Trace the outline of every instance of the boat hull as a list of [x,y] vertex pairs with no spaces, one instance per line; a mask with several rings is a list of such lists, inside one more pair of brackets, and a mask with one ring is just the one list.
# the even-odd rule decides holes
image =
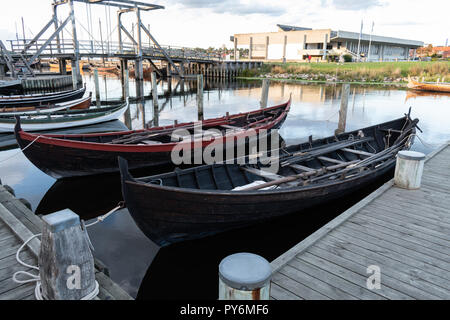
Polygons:
[[[162,246],[181,241],[195,239],[227,230],[251,225],[292,213],[301,214],[304,209],[331,201],[365,188],[387,174],[391,174],[396,162],[396,151],[404,149],[408,149],[413,142],[417,119],[410,121],[408,117],[338,135],[339,141],[333,136],[284,148],[290,154],[281,161],[277,176],[265,179],[259,170],[248,170],[239,165],[217,164],[136,179],[132,177],[128,170],[126,161],[119,160],[121,175],[123,197],[131,215],[144,234],[158,245]],[[293,179],[296,183],[281,188],[256,190],[248,187],[252,183],[262,179],[267,184],[274,180],[279,181],[298,174],[298,169],[304,173],[313,170],[311,178]],[[332,166],[317,161],[321,157],[325,161],[337,162],[348,171],[339,173],[333,172]],[[342,142],[360,146],[354,151],[348,146],[341,146]],[[363,167],[355,168],[352,161],[365,163]],[[370,148],[364,147],[360,139],[367,139]],[[285,159],[291,159],[297,167],[293,169]],[[314,183],[322,175],[322,182]],[[305,159],[296,161],[296,156]],[[374,161],[371,165],[369,160]],[[235,187],[244,188],[239,190]]]
[[[93,140],[106,135],[85,136],[85,140],[74,142],[70,140],[58,139],[49,135],[47,139],[39,139],[28,146],[38,136],[29,134],[23,131],[16,130],[15,133],[19,146],[22,148],[25,155],[34,165],[47,174],[57,179],[79,176],[83,176],[115,172],[119,172],[117,157],[122,157],[129,161],[129,165],[131,169],[162,166],[170,168],[174,167],[171,156],[173,146],[177,143],[153,145],[122,145],[102,143],[86,143],[92,138]],[[270,129],[278,129],[285,121],[290,104],[290,102],[283,105],[284,111],[281,116],[268,125],[265,125],[260,128],[269,130],[263,134],[258,134],[258,139],[267,138],[271,133]],[[211,142],[206,140],[201,142],[199,147],[195,147],[191,149],[193,155],[201,147],[203,151]],[[223,154],[226,155],[226,144],[224,144],[224,150]],[[241,132],[238,132],[234,138],[238,138]],[[215,121],[215,119],[205,120],[205,123],[209,121]],[[258,128],[254,130],[258,133]]]
[[450,84],[428,83],[423,83],[412,80],[410,80],[408,84],[408,88],[415,90],[423,91],[440,92],[446,93],[450,93]]
[[268,221],[268,220],[292,213],[301,214],[303,210],[340,198],[362,189],[374,182],[387,173],[391,173],[395,165],[395,158],[387,164],[376,171],[368,173],[355,179],[323,187],[314,187],[271,194],[263,193],[251,195],[240,195],[232,192],[228,194],[212,194],[170,191],[153,188],[135,182],[127,181],[122,183],[122,194],[131,215],[140,229],[147,237],[160,246],[164,246],[181,241],[196,239],[232,229],[239,228]]
[[15,96],[7,97],[4,96],[0,97],[0,107],[22,107],[35,106],[38,104],[42,104],[42,105],[54,103],[63,102],[74,100],[82,98],[85,92],[85,87],[80,89],[63,92],[50,94],[34,95]]

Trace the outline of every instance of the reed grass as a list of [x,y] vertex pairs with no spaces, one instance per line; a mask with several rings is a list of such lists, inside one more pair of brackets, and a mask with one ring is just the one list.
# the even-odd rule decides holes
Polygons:
[[450,82],[450,62],[446,61],[421,62],[415,61],[413,62],[382,62],[360,63],[347,63],[343,64],[329,63],[288,63],[284,64],[278,63],[267,64],[262,68],[261,73],[270,73],[274,75],[286,74],[294,78],[300,75],[309,75],[322,77],[329,76],[333,76],[342,81],[374,81],[378,82],[386,81],[399,80],[406,81],[408,76],[423,78],[427,81],[434,81],[445,78]]

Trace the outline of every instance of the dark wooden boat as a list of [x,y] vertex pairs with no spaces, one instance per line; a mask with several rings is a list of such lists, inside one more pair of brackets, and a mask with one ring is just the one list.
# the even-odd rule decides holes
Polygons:
[[396,153],[400,150],[409,148],[413,141],[417,119],[411,120],[408,116],[392,121],[338,135],[284,148],[279,157],[279,171],[273,174],[261,165],[218,164],[201,166],[143,178],[136,179],[129,173],[126,159],[119,159],[123,197],[131,215],[141,230],[154,242],[161,246],[183,240],[199,238],[229,229],[246,226],[291,213],[300,213],[303,209],[347,195],[372,183],[395,167]]
[[[178,129],[186,129],[190,134],[194,132],[194,122],[141,130],[95,134],[58,135],[34,134],[22,131],[19,126],[16,126],[15,135],[19,145],[23,150],[30,142],[35,142],[23,152],[28,159],[41,170],[55,178],[90,175],[118,171],[117,157],[121,156],[129,161],[129,165],[132,169],[161,166],[172,166],[171,155],[172,149],[179,144],[179,141],[172,141],[172,133]],[[248,129],[252,129],[257,133],[264,129],[268,130],[279,128],[286,118],[290,108],[291,100],[278,106],[202,121],[203,130],[217,129],[220,133],[216,136],[210,137],[202,136],[194,140],[190,146],[193,155],[196,150],[203,149],[212,143],[219,143],[228,139],[236,140],[248,134]]]
[[23,87],[21,81],[22,80],[10,80],[6,81],[0,81],[0,95],[7,95],[5,96],[15,95],[23,93]]
[[30,106],[43,105],[53,103],[64,102],[79,99],[84,95],[86,88],[84,87],[79,89],[66,91],[49,93],[39,94],[22,95],[6,96],[0,96],[0,108],[9,107],[25,107]]

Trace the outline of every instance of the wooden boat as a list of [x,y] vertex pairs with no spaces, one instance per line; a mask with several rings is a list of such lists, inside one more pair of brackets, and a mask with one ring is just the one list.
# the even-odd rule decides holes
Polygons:
[[260,165],[218,164],[197,167],[136,179],[129,173],[126,159],[119,158],[123,197],[131,215],[139,227],[152,241],[161,246],[183,240],[199,238],[229,229],[246,226],[291,213],[301,214],[301,210],[317,204],[343,197],[372,183],[395,167],[396,153],[400,150],[409,148],[413,141],[417,119],[411,120],[408,115],[403,118],[354,131],[285,148],[278,159],[280,165],[277,173],[267,172],[267,167]]
[[420,82],[416,81],[410,78],[408,79],[408,88],[416,90],[425,91],[430,91],[439,92],[450,93],[450,83],[440,83]]
[[[39,135],[22,131],[20,127],[16,127],[15,133],[19,146],[23,149],[31,142],[38,138],[33,144],[23,151],[27,158],[42,171],[57,179],[74,176],[83,176],[118,171],[117,157],[120,156],[128,160],[131,169],[150,167],[173,167],[171,156],[172,149],[178,145],[179,141],[172,141],[172,133],[178,129],[187,129],[191,134],[194,130],[194,122],[160,127],[155,127],[150,129],[99,134],[59,135]],[[213,137],[201,137],[193,141],[190,147],[193,155],[196,150],[202,149],[212,143],[219,143],[228,139],[237,139],[247,135],[250,128],[254,129],[257,133],[262,129],[270,130],[280,127],[286,118],[290,108],[291,100],[286,103],[273,107],[202,121],[203,130],[217,129],[221,136]]]
[[91,92],[90,95],[83,98],[61,103],[55,104],[42,105],[25,107],[7,107],[0,108],[0,117],[3,116],[25,115],[42,114],[52,113],[63,110],[81,110],[88,109],[91,104]]
[[13,80],[3,81],[4,80],[0,81],[0,94],[5,95],[9,95],[21,93],[23,92],[22,81],[20,80]]
[[53,103],[64,102],[81,98],[85,94],[86,88],[84,87],[79,89],[73,90],[40,94],[21,95],[7,96],[0,96],[0,108],[7,107],[17,107],[36,106],[36,105]]
[[97,69],[99,73],[110,73],[119,74],[120,70],[118,66],[109,66],[105,67],[98,67],[94,69]]
[[[23,117],[17,116],[15,118],[9,117],[0,117],[0,132],[11,132],[18,130],[36,131],[49,130],[74,127],[83,126],[115,120],[122,116],[128,107],[128,103],[125,103],[118,106],[104,107],[101,108],[93,107],[87,110],[78,110],[60,111],[44,115],[35,115]],[[19,146],[23,146],[19,142],[18,140]],[[40,136],[38,133],[36,137]]]

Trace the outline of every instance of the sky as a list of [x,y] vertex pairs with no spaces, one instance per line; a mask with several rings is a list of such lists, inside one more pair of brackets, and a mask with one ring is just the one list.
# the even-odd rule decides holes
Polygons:
[[[359,32],[362,20],[364,33],[370,33],[374,21],[373,34],[422,41],[426,44],[443,45],[450,36],[450,0],[367,0],[363,1],[353,0],[284,0],[280,1],[264,0],[253,1],[247,0],[140,0],[165,6],[164,10],[156,10],[142,13],[142,19],[145,25],[150,25],[151,32],[161,45],[193,47],[220,47],[224,45],[231,48],[230,36],[236,33],[244,33],[277,31],[276,24],[285,24],[306,27]],[[31,38],[50,20],[52,13],[51,4],[52,0],[15,0],[2,3],[2,16],[0,20],[0,40],[15,39],[17,26],[19,38],[23,38],[21,20],[23,16],[25,23],[25,33],[27,38]],[[116,9],[105,10],[105,6],[91,5],[92,19],[92,28],[88,22],[86,5],[82,3],[75,3],[75,10],[78,22],[77,31],[79,39],[90,39],[87,31],[91,28],[95,38],[99,40],[99,19],[102,20],[103,40],[107,35],[107,29],[111,24],[111,41],[117,41],[117,34],[114,30],[117,23]],[[131,25],[136,19],[134,13],[124,15],[126,25],[131,31]],[[67,4],[60,7],[59,19],[63,19],[67,14]]]

